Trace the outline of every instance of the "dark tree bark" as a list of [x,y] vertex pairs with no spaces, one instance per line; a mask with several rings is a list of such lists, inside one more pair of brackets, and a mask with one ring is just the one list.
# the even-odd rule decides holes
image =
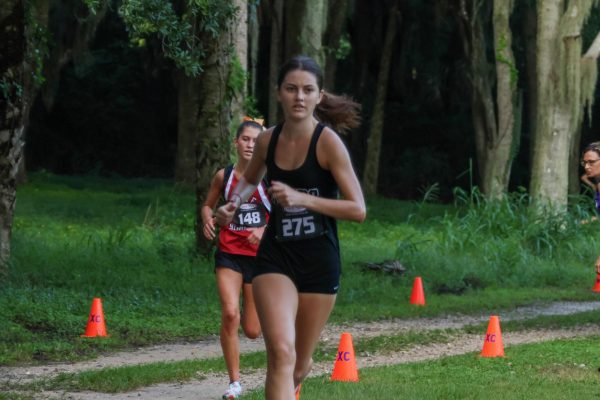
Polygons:
[[335,79],[337,68],[336,50],[338,47],[343,30],[346,17],[346,13],[348,4],[348,0],[329,0],[327,29],[325,33],[323,42],[326,47],[326,51],[324,65],[324,87],[333,92],[335,85]]
[[178,89],[177,144],[177,149],[175,171],[175,181],[179,184],[192,187],[195,183],[196,175],[196,151],[195,144],[199,104],[199,81],[197,77],[189,77],[182,71],[178,71],[177,84]]
[[233,29],[232,25],[238,21],[232,20],[228,27],[224,28],[217,39],[212,41],[212,46],[208,47],[206,57],[203,63],[204,69],[199,84],[198,94],[200,92],[198,115],[195,128],[196,170],[196,224],[195,228],[197,245],[198,250],[202,253],[206,253],[210,246],[203,236],[202,229],[201,208],[204,203],[212,178],[216,171],[226,165],[229,159],[231,140],[229,129],[232,118],[231,113],[231,98],[226,88],[231,70],[232,50],[234,43],[232,35]]
[[24,0],[4,0],[0,6],[0,84],[3,88],[0,92],[0,279],[4,280],[8,276],[12,227],[16,197],[16,178],[23,151],[23,110],[25,106],[25,99],[23,94],[24,76],[24,66],[26,54],[25,21]]
[[276,89],[277,81],[277,76],[280,63],[282,62],[283,48],[282,38],[284,37],[283,28],[284,13],[283,0],[271,0],[270,4],[271,8],[270,12],[271,18],[271,36],[269,54],[269,87],[268,125],[275,125],[278,120],[278,106]]
[[385,37],[381,55],[381,59],[377,83],[375,103],[372,115],[370,130],[367,146],[367,153],[363,178],[363,187],[366,194],[373,194],[377,193],[377,185],[378,181],[382,138],[383,134],[384,113],[387,94],[388,82],[390,73],[393,50],[397,27],[397,19],[399,18],[398,5],[395,1],[389,13]]

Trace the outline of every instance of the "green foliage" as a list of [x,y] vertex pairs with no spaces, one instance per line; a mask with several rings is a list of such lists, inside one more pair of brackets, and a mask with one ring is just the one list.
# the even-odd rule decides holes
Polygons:
[[0,90],[4,99],[6,100],[8,105],[15,107],[15,103],[22,101],[23,91],[23,86],[11,75],[6,76],[2,76],[0,80]]
[[235,55],[232,59],[231,64],[230,73],[228,77],[227,88],[227,96],[225,96],[225,100],[236,98],[240,98],[243,96],[247,82],[248,76],[247,72],[244,70],[238,57]]
[[[422,275],[430,287],[437,293],[461,293],[469,289],[476,289],[492,285],[507,286],[563,286],[572,284],[582,278],[583,269],[573,268],[575,263],[593,260],[593,251],[589,250],[598,245],[598,240],[594,235],[598,223],[581,224],[592,216],[588,198],[574,198],[570,213],[559,215],[542,215],[532,210],[530,198],[524,191],[512,193],[498,201],[489,201],[475,188],[470,192],[455,188],[455,209],[432,219],[431,223],[436,228],[418,235],[405,235],[398,246],[396,256],[410,267],[412,275]],[[587,207],[576,202],[586,200]]]
[[101,6],[102,6],[103,1],[110,1],[108,0],[82,0],[83,2],[88,8],[92,14],[96,14]]
[[26,61],[30,68],[33,84],[39,87],[46,81],[43,75],[44,60],[49,56],[49,48],[51,41],[51,35],[47,28],[39,23],[37,17],[38,12],[36,1],[25,1],[26,46]]
[[340,37],[338,43],[336,47],[330,47],[324,46],[323,51],[330,54],[333,53],[336,60],[345,60],[350,54],[352,50],[352,44],[348,33],[344,32]]
[[246,114],[251,117],[254,118],[262,118],[262,116],[259,111],[258,108],[258,103],[257,98],[251,95],[249,95],[245,97],[244,102],[244,109],[246,110]]
[[185,1],[184,10],[178,13],[171,2],[160,0],[124,0],[119,8],[119,12],[126,24],[134,43],[143,43],[143,39],[155,34],[162,41],[164,54],[172,60],[190,76],[196,76],[202,72],[208,46],[212,45],[217,37],[227,30],[237,11],[235,5],[230,2],[215,0]]
[[496,43],[496,61],[504,64],[509,68],[510,72],[510,84],[513,89],[517,87],[519,76],[519,72],[514,63],[508,58],[503,54],[508,47],[508,42],[505,36],[503,34],[499,39],[498,43]]

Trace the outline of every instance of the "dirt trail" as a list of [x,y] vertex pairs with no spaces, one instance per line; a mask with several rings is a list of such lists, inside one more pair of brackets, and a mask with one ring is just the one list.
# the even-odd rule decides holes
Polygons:
[[[25,383],[45,377],[51,377],[63,372],[77,372],[129,365],[134,365],[162,361],[177,361],[191,359],[219,357],[221,353],[218,337],[197,342],[172,344],[147,347],[100,357],[94,360],[75,363],[58,363],[40,366],[16,367],[0,367],[0,381]],[[227,382],[227,374],[199,374],[197,379],[183,383],[160,384],[114,395],[94,392],[81,392],[73,393],[45,392],[35,395],[40,399],[118,400],[135,398],[148,399],[186,399],[202,400],[219,399]],[[466,325],[487,322],[491,314],[476,316],[455,315],[431,318],[397,319],[348,325],[328,325],[320,340],[336,347],[342,332],[351,332],[354,338],[363,338],[410,331],[422,331],[438,329],[460,328]],[[392,354],[374,355],[356,354],[356,360],[359,368],[419,361],[481,350],[485,331],[478,335],[464,335],[454,338],[447,343],[439,343],[423,346],[414,346],[407,350]],[[500,321],[521,320],[543,315],[563,315],[600,309],[600,301],[594,302],[561,302],[523,307],[500,315]],[[503,333],[504,346],[555,339],[600,334],[600,327],[594,325],[567,330],[535,331]],[[264,380],[264,370],[252,371],[242,371],[242,382],[246,390],[260,387]],[[241,342],[241,352],[264,350],[264,344],[261,339],[252,341],[243,338]],[[332,362],[316,364],[310,376],[331,373]]]

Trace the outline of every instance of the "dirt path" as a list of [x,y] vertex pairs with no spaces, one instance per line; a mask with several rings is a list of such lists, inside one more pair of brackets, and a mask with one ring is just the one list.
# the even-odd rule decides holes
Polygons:
[[[219,357],[221,353],[218,338],[190,343],[171,344],[142,348],[101,357],[92,361],[12,368],[0,367],[0,379],[4,381],[24,383],[37,379],[54,376],[62,372],[76,372],[120,366],[141,364],[162,361],[177,361],[191,359]],[[161,384],[115,395],[92,392],[65,393],[45,392],[35,396],[40,399],[118,400],[135,398],[148,399],[187,399],[202,400],[219,399],[227,381],[226,374],[202,374],[190,382]],[[466,325],[487,322],[490,314],[477,316],[454,315],[434,318],[398,319],[338,326],[331,325],[326,327],[321,339],[335,347],[342,332],[350,332],[355,339],[409,331],[421,331],[462,327]],[[485,331],[480,334],[456,337],[447,343],[439,343],[423,346],[415,346],[397,353],[382,355],[371,355],[357,354],[356,359],[359,368],[419,361],[481,350]],[[500,315],[501,321],[529,319],[541,315],[563,315],[600,309],[600,301],[594,302],[557,302],[543,305],[523,307]],[[535,331],[503,333],[504,346],[556,339],[600,334],[600,326],[588,326],[569,330]],[[242,371],[242,382],[247,390],[260,387],[264,380],[264,370],[252,371]],[[262,340],[241,339],[241,352],[264,350]],[[333,364],[329,362],[316,364],[310,376],[330,374]]]

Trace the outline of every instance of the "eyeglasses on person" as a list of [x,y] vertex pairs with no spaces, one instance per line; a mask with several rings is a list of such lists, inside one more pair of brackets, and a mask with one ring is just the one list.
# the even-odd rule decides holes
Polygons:
[[581,160],[580,164],[581,164],[582,167],[586,167],[586,165],[590,165],[591,166],[597,162],[600,161],[600,159],[597,159],[593,160]]

